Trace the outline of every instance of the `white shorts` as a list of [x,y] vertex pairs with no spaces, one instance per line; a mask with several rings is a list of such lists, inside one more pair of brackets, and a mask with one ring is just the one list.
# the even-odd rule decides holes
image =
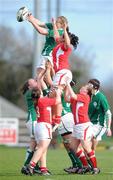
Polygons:
[[58,128],[58,131],[60,135],[70,132],[73,132],[74,120],[73,115],[70,111],[70,113],[68,113],[61,117],[61,122]]
[[41,56],[40,61],[37,66],[37,68],[47,69],[45,67],[46,61],[50,61],[53,67],[53,57],[51,56]]
[[93,135],[94,137],[97,141],[101,141],[102,139],[102,137],[105,133],[107,129],[107,128],[102,126],[98,124],[94,124],[92,125],[93,129]]
[[92,127],[92,123],[90,122],[86,122],[88,123],[85,123],[74,125],[74,127],[72,135],[74,137],[77,139],[82,140],[89,140],[90,141],[91,140],[93,136],[92,131],[93,131]]
[[52,125],[48,123],[44,122],[38,122],[40,123],[37,122],[36,126],[35,124],[35,138],[38,143],[41,139],[42,140],[52,139]]
[[32,121],[30,120],[26,122],[26,126],[29,132],[31,138],[36,138],[34,136],[34,132],[35,126],[37,122],[38,121]]
[[63,70],[58,71],[53,78],[53,85],[62,85],[62,84],[66,85],[72,81],[72,72],[71,71],[67,69],[63,69]]

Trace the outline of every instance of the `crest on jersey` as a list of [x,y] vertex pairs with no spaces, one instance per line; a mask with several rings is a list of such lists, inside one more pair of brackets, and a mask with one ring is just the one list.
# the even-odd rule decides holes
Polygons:
[[97,102],[95,102],[93,104],[95,108],[97,106]]

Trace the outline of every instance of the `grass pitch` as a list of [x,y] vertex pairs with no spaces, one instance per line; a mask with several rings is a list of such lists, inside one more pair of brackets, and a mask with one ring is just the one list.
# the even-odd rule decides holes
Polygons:
[[0,180],[32,180],[30,179],[37,180],[89,180],[113,180],[113,150],[111,150],[101,149],[96,152],[96,154],[98,162],[98,166],[100,167],[101,171],[101,173],[97,175],[86,175],[68,174],[66,173],[62,170],[66,167],[68,167],[72,164],[71,163],[67,155],[65,150],[60,148],[61,149],[52,149],[54,150],[49,149],[48,154],[47,160],[47,164],[49,169],[53,174],[52,176],[38,176],[40,175],[28,176],[22,175],[20,172],[21,167],[22,167],[25,155],[26,149],[24,148],[18,148],[10,147],[0,146]]

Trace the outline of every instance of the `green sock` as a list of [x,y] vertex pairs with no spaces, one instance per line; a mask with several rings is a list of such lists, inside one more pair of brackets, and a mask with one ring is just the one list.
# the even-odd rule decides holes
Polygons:
[[68,154],[71,160],[73,167],[77,167],[81,168],[82,166],[82,164],[80,160],[79,159],[72,150],[68,152]]
[[26,154],[25,163],[24,161],[24,166],[28,165],[31,160],[34,153],[34,152],[29,149],[27,149]]
[[[24,166],[28,165],[30,162],[33,156],[34,152],[35,151],[31,151],[30,149],[27,149],[25,162],[24,161]],[[35,167],[35,170],[39,170],[39,167],[38,162]]]
[[38,164],[39,163],[37,163],[34,169],[37,170],[41,169],[40,168]]
[[90,160],[91,159],[87,159],[88,164],[92,169],[93,167],[93,166]]

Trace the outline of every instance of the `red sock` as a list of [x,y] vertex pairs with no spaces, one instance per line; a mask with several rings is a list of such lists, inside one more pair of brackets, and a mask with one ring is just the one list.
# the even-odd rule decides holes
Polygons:
[[36,165],[36,163],[32,161],[31,163],[30,161],[30,168],[34,169],[34,168]]
[[96,168],[97,168],[97,162],[94,151],[89,152],[91,153],[87,153],[88,156],[91,162],[93,167]]
[[40,167],[40,169],[43,173],[44,172],[48,170],[47,167]]
[[81,149],[80,151],[76,153],[76,155],[81,161],[84,167],[87,167],[88,165],[88,163],[85,155],[83,151]]

